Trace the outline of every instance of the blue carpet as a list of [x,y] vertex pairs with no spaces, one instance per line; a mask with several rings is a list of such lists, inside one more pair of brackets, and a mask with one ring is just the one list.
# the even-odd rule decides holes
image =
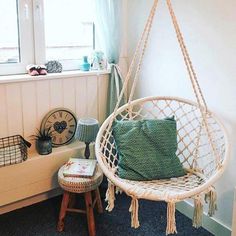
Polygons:
[[[58,215],[60,206],[61,196],[59,196],[43,202],[8,213],[0,216],[0,236],[76,236],[88,236],[86,216],[82,214],[68,213],[65,220],[65,232],[59,233],[56,230]],[[97,236],[165,236],[166,220],[166,204],[161,202],[155,202],[140,200],[139,217],[141,227],[137,229],[130,228],[130,214],[128,210],[130,203],[130,199],[123,194],[118,196],[117,196],[115,208],[111,213],[105,212],[102,214],[95,213],[96,228]],[[177,211],[176,216],[178,236],[213,236],[203,228],[196,229],[192,227],[192,221]],[[83,205],[83,199],[79,198]]]

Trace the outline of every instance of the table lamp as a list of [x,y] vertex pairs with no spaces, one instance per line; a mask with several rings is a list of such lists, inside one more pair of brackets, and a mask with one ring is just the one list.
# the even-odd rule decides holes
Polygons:
[[77,137],[79,141],[85,142],[86,146],[85,150],[84,155],[86,159],[89,159],[90,153],[89,145],[90,143],[95,141],[99,128],[99,124],[97,120],[92,118],[87,118],[83,119],[80,119],[78,122],[77,133]]

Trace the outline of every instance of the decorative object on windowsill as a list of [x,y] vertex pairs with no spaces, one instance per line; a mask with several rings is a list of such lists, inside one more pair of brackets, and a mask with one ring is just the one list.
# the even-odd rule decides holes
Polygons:
[[88,61],[88,56],[83,56],[83,60],[81,64],[80,65],[80,70],[83,71],[89,71],[90,69],[90,63]]
[[101,51],[95,51],[92,53],[91,60],[91,69],[94,70],[103,70],[107,68],[107,60],[106,60],[103,52]]
[[55,108],[46,114],[42,121],[41,126],[41,130],[47,129],[52,126],[53,137],[52,135],[52,146],[55,147],[63,145],[68,144],[74,140],[75,132],[76,134],[77,123],[77,119],[75,114],[70,110],[66,108]]
[[15,136],[3,137],[5,138],[0,138],[0,167],[10,165],[19,163],[26,160],[27,158],[27,148],[28,148],[32,145],[21,136],[19,135],[13,135]]
[[99,128],[99,124],[97,120],[92,118],[84,118],[86,119],[81,119],[78,121],[77,136],[78,140],[84,142],[85,142],[86,146],[84,155],[86,159],[88,159],[90,155],[90,151],[89,146],[90,143],[95,141]]
[[45,65],[41,65],[29,64],[31,65],[27,65],[26,69],[29,75],[34,76],[42,75],[46,75],[47,74],[46,67]]
[[43,155],[47,155],[51,153],[52,151],[52,128],[50,127],[46,129],[42,129],[38,130],[38,131],[36,135],[32,135],[33,139],[35,139],[36,143],[36,149],[38,153],[38,154]]
[[48,61],[45,65],[48,73],[61,73],[63,68],[62,69],[62,65],[59,61],[55,60],[50,60],[52,61]]

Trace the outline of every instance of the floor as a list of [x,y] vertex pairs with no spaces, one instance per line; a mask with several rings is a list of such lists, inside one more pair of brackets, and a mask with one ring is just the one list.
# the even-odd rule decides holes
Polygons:
[[[70,236],[74,235],[83,236],[88,236],[87,224],[85,215],[73,213],[68,213],[65,222],[65,232],[59,233],[56,230],[58,215],[60,206],[61,196],[59,196],[43,202],[27,207],[5,214],[0,216],[0,236]],[[118,196],[117,196],[115,209],[111,213],[105,212],[102,214],[95,214],[96,222],[96,228],[97,236],[148,236],[165,236],[166,218],[166,204],[161,202],[154,202],[141,200],[139,211],[140,228],[136,229],[130,228],[130,214],[128,210],[130,202],[129,198],[123,194]],[[192,227],[192,221],[177,211],[176,216],[178,236],[213,236],[203,228],[196,229]],[[78,196],[79,205],[83,205],[83,198]]]

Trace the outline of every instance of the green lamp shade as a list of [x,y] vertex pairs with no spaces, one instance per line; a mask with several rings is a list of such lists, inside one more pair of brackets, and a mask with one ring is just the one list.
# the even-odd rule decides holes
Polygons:
[[99,128],[99,124],[97,120],[92,118],[84,118],[86,119],[81,119],[78,121],[77,136],[78,140],[87,143],[94,142],[96,138]]

